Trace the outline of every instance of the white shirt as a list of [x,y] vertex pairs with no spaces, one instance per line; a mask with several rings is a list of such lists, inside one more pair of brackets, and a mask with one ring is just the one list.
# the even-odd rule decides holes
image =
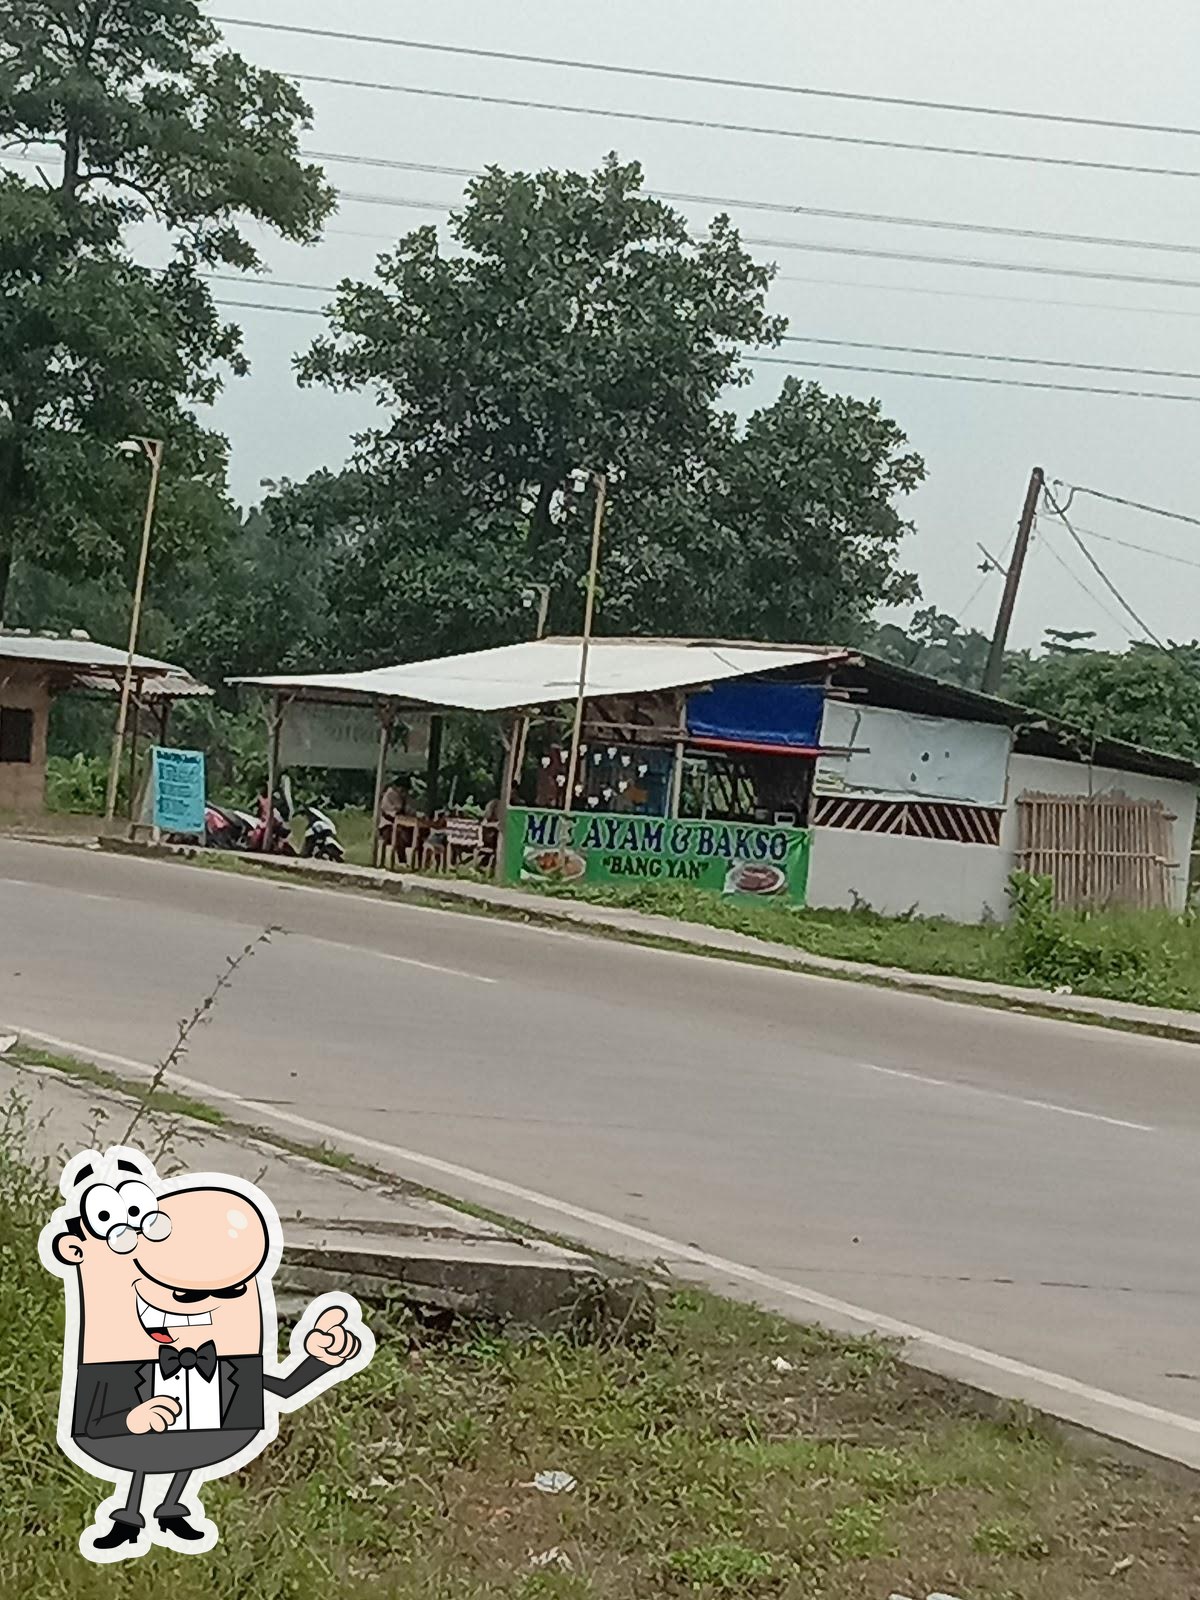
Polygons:
[[206,1380],[197,1369],[186,1370],[181,1368],[169,1378],[165,1378],[156,1361],[154,1375],[154,1397],[168,1396],[178,1401],[180,1406],[179,1416],[170,1424],[170,1430],[177,1431],[203,1429],[219,1429],[221,1425],[221,1381],[219,1367],[210,1380]]

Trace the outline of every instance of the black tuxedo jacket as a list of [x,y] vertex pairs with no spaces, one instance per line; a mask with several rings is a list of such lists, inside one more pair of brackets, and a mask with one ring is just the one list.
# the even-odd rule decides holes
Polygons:
[[[84,1363],[78,1367],[72,1431],[74,1437],[99,1439],[127,1434],[126,1417],[133,1408],[154,1396],[155,1359],[134,1362]],[[222,1430],[261,1430],[264,1425],[264,1391],[289,1399],[331,1370],[315,1357],[307,1357],[289,1374],[280,1378],[264,1372],[262,1355],[219,1357],[217,1374],[212,1381],[220,1383]]]

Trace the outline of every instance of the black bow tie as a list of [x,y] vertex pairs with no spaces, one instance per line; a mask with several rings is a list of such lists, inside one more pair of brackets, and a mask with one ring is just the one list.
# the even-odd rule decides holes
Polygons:
[[186,1348],[178,1351],[172,1347],[164,1347],[159,1351],[158,1360],[160,1372],[164,1378],[171,1378],[182,1369],[186,1371],[195,1369],[205,1381],[211,1381],[217,1371],[218,1359],[214,1342],[209,1340],[196,1349]]

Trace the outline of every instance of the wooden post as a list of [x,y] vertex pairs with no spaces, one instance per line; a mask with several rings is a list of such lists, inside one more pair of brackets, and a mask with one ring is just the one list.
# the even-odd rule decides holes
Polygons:
[[669,802],[669,815],[673,818],[678,818],[680,811],[686,732],[686,698],[680,694],[677,699],[678,734],[675,742]]
[[607,476],[603,471],[593,474],[596,494],[580,657],[579,678],[566,778],[565,805],[565,847],[570,843],[571,825],[586,693],[588,663],[591,643],[603,523],[607,491]]
[[263,837],[263,854],[272,854],[274,823],[274,796],[278,777],[279,757],[282,721],[282,706],[280,696],[274,695],[271,701],[271,710],[267,720],[269,733],[266,808]]
[[506,844],[507,826],[513,788],[518,778],[517,761],[523,753],[526,719],[518,718],[511,726],[507,740],[507,750],[497,812],[497,834],[494,875],[497,882],[503,882],[506,862]]
[[128,789],[128,799],[129,837],[133,837],[133,827],[135,819],[136,787],[136,777],[140,728],[141,699],[145,680],[139,677],[132,700],[131,711]]
[[392,731],[394,712],[392,707],[384,707],[380,713],[380,734],[372,816],[372,847],[371,862],[373,868],[380,866],[381,846],[381,812],[386,762]]
[[443,725],[443,718],[439,715],[430,715],[428,751],[426,770],[426,817],[432,819],[437,810]]

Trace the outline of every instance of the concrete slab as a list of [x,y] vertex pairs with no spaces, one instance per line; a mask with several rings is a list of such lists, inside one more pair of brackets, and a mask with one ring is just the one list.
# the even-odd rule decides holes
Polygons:
[[[277,1281],[282,1310],[305,1296],[341,1287],[366,1300],[400,1299],[425,1308],[500,1319],[549,1330],[577,1324],[582,1312],[627,1321],[645,1294],[638,1286],[608,1278],[592,1258],[439,1202],[401,1180],[368,1178],[290,1151],[252,1133],[218,1128],[174,1113],[152,1113],[141,1119],[133,1141],[153,1157],[162,1176],[181,1171],[231,1173],[259,1184],[274,1200],[284,1228],[285,1254]],[[0,1096],[10,1109],[8,1139],[19,1143],[23,1159],[45,1164],[51,1182],[65,1157],[81,1148],[121,1142],[139,1105],[134,1097],[49,1068],[36,1068],[0,1057]]]

